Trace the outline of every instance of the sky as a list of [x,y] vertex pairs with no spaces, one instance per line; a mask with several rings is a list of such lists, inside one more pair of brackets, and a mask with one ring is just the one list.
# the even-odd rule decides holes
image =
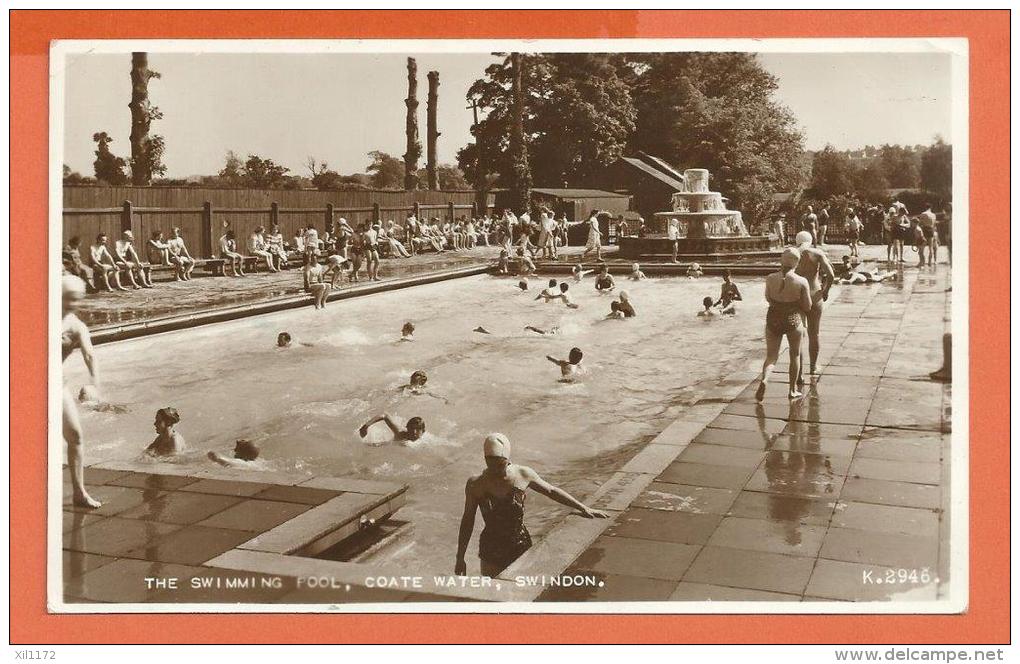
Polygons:
[[[419,133],[425,150],[427,71],[440,71],[438,160],[455,164],[456,152],[470,141],[472,115],[465,98],[468,88],[496,58],[487,54],[194,54],[150,52],[148,65],[163,76],[149,83],[150,100],[165,116],[153,123],[149,133],[165,136],[167,177],[214,174],[221,169],[228,149],[243,157],[254,153],[290,168],[292,173],[308,175],[305,163],[309,155],[343,174],[365,171],[368,151],[381,150],[399,158],[405,151],[406,56],[414,56],[418,64]],[[761,63],[780,80],[776,98],[792,110],[805,137],[805,147],[816,151],[829,143],[842,150],[886,143],[927,144],[937,135],[951,136],[950,57],[942,54],[803,54],[761,54]],[[111,149],[120,156],[130,155],[130,53],[120,54],[79,54],[67,56],[65,86],[64,163],[84,175],[91,175],[95,147],[91,134],[105,130],[114,140]]]

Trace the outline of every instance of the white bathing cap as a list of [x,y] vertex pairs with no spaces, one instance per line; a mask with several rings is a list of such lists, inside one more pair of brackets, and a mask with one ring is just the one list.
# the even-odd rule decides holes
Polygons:
[[483,452],[485,457],[497,457],[509,459],[510,455],[511,445],[509,440],[503,433],[490,433],[485,439],[483,443]]
[[784,250],[781,259],[781,264],[784,270],[788,270],[796,268],[800,260],[800,254],[799,250],[793,247],[789,247]]
[[813,238],[809,231],[799,231],[795,237],[795,244],[799,247],[812,244]]

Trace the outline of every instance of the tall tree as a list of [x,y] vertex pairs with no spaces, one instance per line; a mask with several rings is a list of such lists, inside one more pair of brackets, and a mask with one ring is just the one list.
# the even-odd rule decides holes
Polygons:
[[832,145],[826,145],[824,149],[815,153],[812,165],[811,183],[810,192],[813,197],[823,199],[845,194],[851,191],[854,187],[849,159],[845,153],[837,151]]
[[800,184],[802,140],[792,113],[774,98],[778,80],[763,68],[754,53],[690,53],[633,55],[628,58],[634,103],[637,110],[636,129],[631,137],[630,148],[657,155],[680,167],[703,167],[712,171],[714,189],[735,194],[740,185],[755,182],[778,191],[791,191]]
[[951,198],[952,192],[952,146],[944,142],[941,137],[936,137],[935,142],[925,150],[921,157],[920,176],[922,186],[925,190],[935,192],[947,199]]
[[419,180],[418,175],[418,161],[421,156],[422,148],[419,138],[417,112],[418,105],[417,96],[417,65],[415,59],[408,57],[407,62],[408,95],[405,101],[406,107],[406,151],[404,157],[404,189],[409,190],[417,189]]
[[522,82],[523,70],[522,55],[516,52],[511,54],[512,84],[512,121],[509,139],[510,174],[510,201],[515,210],[526,212],[530,210],[531,198],[531,178],[524,129],[524,90]]
[[920,186],[920,159],[918,153],[911,148],[898,145],[884,144],[880,150],[880,160],[890,187],[897,188],[916,188]]
[[153,175],[163,175],[166,171],[166,166],[161,162],[165,146],[163,137],[158,135],[149,136],[151,121],[163,118],[159,108],[150,103],[148,93],[148,83],[151,78],[161,78],[159,73],[148,68],[147,52],[133,52],[132,57],[131,79],[132,85],[132,94],[129,106],[132,119],[130,138],[131,148],[131,164],[132,183],[136,185],[150,185]]
[[439,189],[439,182],[437,168],[437,142],[440,135],[437,124],[438,91],[439,83],[439,71],[430,71],[427,76],[428,80],[427,113],[427,166],[426,171],[427,187],[430,191]]
[[454,165],[448,164],[439,164],[437,168],[438,188],[444,191],[457,191],[470,190],[471,186],[461,169]]
[[250,155],[244,165],[242,180],[245,186],[252,188],[278,188],[285,185],[288,168],[276,164],[270,159],[264,159],[256,155]]
[[[595,174],[606,164],[622,155],[628,135],[634,128],[634,109],[627,83],[621,76],[622,66],[615,57],[604,54],[527,54],[522,79],[524,105],[523,124],[533,182],[549,186],[562,186],[564,182],[574,186],[592,185]],[[509,187],[512,168],[509,150],[509,140],[513,123],[512,62],[510,57],[488,67],[483,78],[473,83],[467,98],[486,114],[472,129],[475,141],[458,152],[458,163],[477,188],[478,183],[494,176],[500,185]]]
[[[405,164],[396,158],[386,153],[379,151],[372,151],[367,154],[372,160],[367,169],[372,187],[379,189],[400,189],[405,178]],[[417,173],[412,175],[417,179]]]
[[125,172],[126,164],[125,160],[112,154],[108,145],[114,140],[105,132],[98,132],[93,134],[92,140],[98,144],[95,152],[96,158],[93,164],[95,177],[99,181],[111,185],[122,185],[128,183],[128,178]]

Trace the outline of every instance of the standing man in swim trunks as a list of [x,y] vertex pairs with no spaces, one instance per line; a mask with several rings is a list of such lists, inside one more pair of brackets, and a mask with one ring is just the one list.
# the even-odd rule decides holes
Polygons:
[[930,205],[926,203],[925,209],[918,217],[918,226],[923,236],[923,245],[919,248],[920,256],[920,264],[923,265],[925,261],[924,252],[926,246],[928,250],[928,265],[934,265],[937,242],[935,230],[936,224],[936,216],[932,210]]
[[[796,235],[796,244],[801,254],[795,273],[807,279],[811,301],[811,309],[805,314],[807,325],[809,353],[809,370],[811,374],[816,374],[817,362],[820,346],[819,334],[821,318],[828,295],[829,289],[834,281],[835,271],[825,252],[813,247],[811,234],[807,231],[802,231]],[[797,385],[803,385],[802,369]]]
[[379,232],[380,224],[376,222],[366,229],[364,236],[364,241],[366,253],[368,278],[372,281],[379,281],[378,272],[380,262],[379,247]]
[[827,229],[829,223],[830,217],[827,205],[823,205],[817,216],[818,224],[818,230],[817,243],[819,246],[823,246],[825,242]]

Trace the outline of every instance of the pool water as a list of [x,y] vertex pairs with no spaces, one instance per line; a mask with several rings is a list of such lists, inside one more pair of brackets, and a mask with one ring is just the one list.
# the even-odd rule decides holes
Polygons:
[[[396,516],[412,525],[408,532],[374,554],[373,561],[411,565],[422,572],[452,572],[465,479],[484,468],[480,442],[490,431],[502,431],[513,441],[513,461],[534,467],[542,476],[583,500],[707,389],[728,373],[746,368],[748,359],[763,352],[763,280],[739,281],[745,299],[737,316],[706,320],[696,316],[704,296],[719,294],[719,279],[648,279],[638,283],[621,280],[639,315],[629,320],[603,320],[612,298],[595,292],[591,277],[570,287],[579,309],[533,300],[547,280],[531,279],[528,293],[518,291],[515,280],[478,276],[331,303],[321,312],[310,307],[100,346],[96,350],[105,400],[125,406],[127,412],[82,411],[87,463],[137,457],[154,436],[153,416],[158,407],[175,406],[182,418],[178,427],[190,450],[180,462],[207,468],[206,451],[231,453],[235,439],[248,438],[261,445],[264,468],[404,482],[409,485],[408,503]],[[384,411],[403,421],[415,415],[425,418],[428,433],[411,446],[395,444],[384,423],[377,424],[363,441],[356,431],[367,419]],[[528,496],[527,524],[536,540],[569,511],[534,492]],[[565,358],[573,345],[584,350],[585,375],[573,385],[559,382],[560,370],[544,356]],[[448,400],[401,394],[399,388],[417,368],[428,372],[428,388]],[[65,363],[65,381],[75,393],[87,376],[78,354]],[[469,573],[477,573],[478,518],[468,558]],[[403,322],[416,324],[415,342],[397,342]],[[541,336],[522,330],[525,325],[561,328],[558,335]],[[289,331],[295,342],[289,349],[274,346],[279,331]],[[480,324],[493,334],[472,332]]]

